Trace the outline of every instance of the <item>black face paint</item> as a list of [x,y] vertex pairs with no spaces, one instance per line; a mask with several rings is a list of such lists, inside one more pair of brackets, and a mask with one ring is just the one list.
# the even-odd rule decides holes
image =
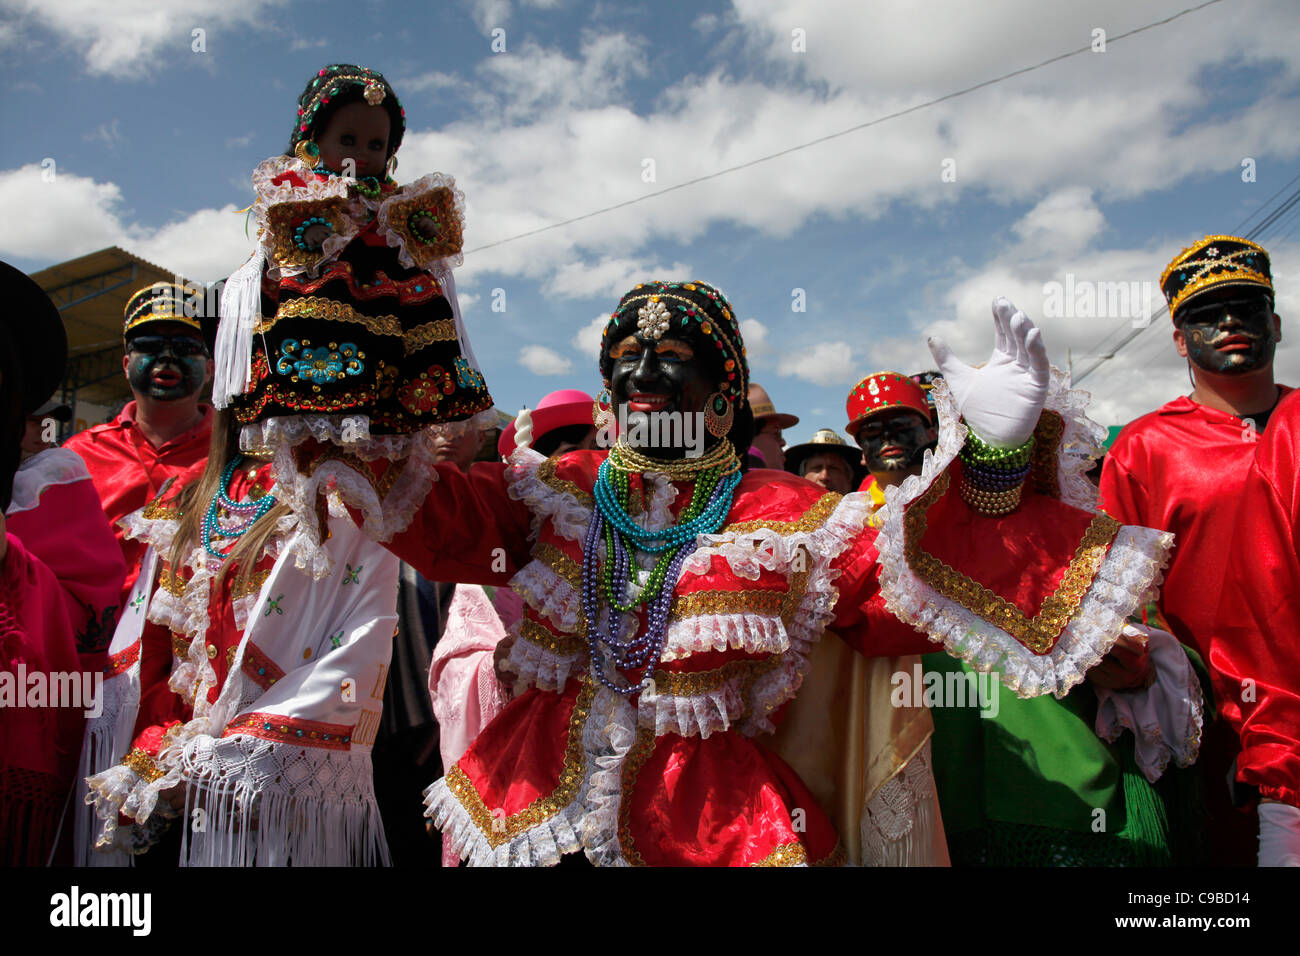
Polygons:
[[716,387],[697,345],[685,338],[663,338],[657,341],[638,332],[629,338],[625,336],[612,343],[608,351],[611,355],[610,390],[616,413],[624,406],[629,437],[638,433],[663,435],[664,416],[691,417],[688,433],[679,422],[677,434],[695,436],[697,444],[696,448],[659,446],[642,448],[645,453],[657,458],[672,459],[684,457],[688,450],[699,453],[698,441],[711,442],[712,436],[705,437],[702,423],[705,406]]
[[202,388],[206,380],[207,357],[202,341],[192,336],[137,336],[128,343],[129,361],[127,375],[132,391],[156,400],[172,401],[192,396]]
[[1189,360],[1200,369],[1216,374],[1241,374],[1264,368],[1272,362],[1276,347],[1272,306],[1266,294],[1242,296],[1240,290],[1226,289],[1212,297],[1208,295],[1179,311],[1177,325],[1183,331]]
[[935,441],[930,434],[930,423],[918,413],[905,410],[891,414],[884,414],[869,420],[858,431],[857,439],[863,450],[868,469],[873,472],[882,472],[906,470],[920,463],[926,449],[934,447]]

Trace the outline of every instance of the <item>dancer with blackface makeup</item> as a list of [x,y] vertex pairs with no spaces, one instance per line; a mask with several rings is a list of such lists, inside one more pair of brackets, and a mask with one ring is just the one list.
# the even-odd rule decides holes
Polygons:
[[1167,629],[1199,654],[1215,678],[1215,703],[1227,719],[1207,726],[1201,761],[1206,785],[1214,863],[1250,866],[1255,860],[1256,825],[1249,789],[1230,792],[1226,785],[1239,745],[1228,724],[1239,720],[1242,690],[1220,676],[1209,648],[1223,579],[1229,568],[1228,549],[1239,519],[1236,504],[1259,441],[1279,400],[1292,389],[1274,381],[1273,359],[1282,324],[1273,307],[1273,287],[1269,256],[1261,246],[1241,238],[1213,234],[1182,250],[1165,269],[1159,281],[1169,304],[1175,349],[1187,360],[1193,391],[1126,425],[1105,458],[1100,485],[1103,508],[1119,520],[1175,532],[1175,546],[1158,607]]
[[[701,415],[709,435],[702,455],[687,458],[685,445],[634,448],[621,439],[608,452],[576,451],[547,459],[521,448],[504,464],[476,464],[467,475],[441,464],[427,478],[427,496],[414,508],[388,490],[389,462],[320,461],[297,482],[296,508],[313,509],[316,494],[340,492],[357,520],[428,578],[512,585],[527,603],[506,662],[518,695],[426,795],[428,814],[459,855],[478,865],[550,865],[579,852],[596,865],[793,865],[844,860],[843,837],[808,783],[762,743],[800,688],[812,647],[829,628],[865,655],[906,654],[931,647],[918,628],[952,653],[997,671],[1021,694],[1064,693],[1107,651],[1153,584],[1167,547],[1166,536],[1068,505],[1050,490],[1006,481],[994,492],[979,488],[1028,457],[1051,375],[1038,331],[1004,299],[995,304],[996,347],[985,367],[972,369],[933,343],[948,384],[936,395],[942,420],[938,445],[919,477],[903,485],[879,532],[868,525],[871,503],[857,493],[840,497],[784,472],[744,471],[736,450],[748,448],[753,426],[747,396],[749,371],[736,313],[720,291],[703,282],[656,282],[639,285],[621,299],[603,334],[600,364],[613,405],[625,405],[630,437],[638,415]],[[1041,466],[1068,486],[1074,477],[1049,445]]]

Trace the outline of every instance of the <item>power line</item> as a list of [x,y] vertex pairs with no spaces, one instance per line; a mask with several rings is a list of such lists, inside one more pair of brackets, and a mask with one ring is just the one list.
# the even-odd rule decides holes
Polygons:
[[[1245,235],[1249,238],[1243,231],[1248,222],[1262,213],[1266,213],[1269,204],[1291,186],[1300,180],[1300,172],[1248,214],[1241,222],[1230,231],[1232,235]],[[1117,335],[1121,334],[1128,325],[1128,321],[1123,321],[1091,348],[1082,353],[1081,358],[1100,353],[1106,344]],[[1266,227],[1265,222],[1254,229],[1259,230]],[[1271,215],[1266,215],[1266,222],[1272,222]],[[1114,356],[1113,350],[1109,355]],[[1258,234],[1262,237],[1262,231]]]
[[[1167,305],[1161,308],[1147,325],[1134,330],[1119,342],[1111,352],[1098,357],[1093,363],[1072,379],[1073,384],[1077,384],[1108,360],[1115,357],[1122,349],[1139,336],[1159,318],[1168,313]],[[1265,220],[1255,227],[1242,238],[1256,240],[1266,228],[1277,220],[1279,214],[1300,203],[1300,189],[1296,189],[1278,209],[1268,215]]]
[[[1034,65],[1021,68],[924,102],[806,142],[732,166],[574,217],[524,232],[468,250],[465,254],[472,254],[599,216],[767,162],[931,107],[992,86],[1084,53],[1092,52],[1092,43],[1077,49],[1054,56]],[[1107,39],[1106,43],[1111,44],[1164,25],[1223,1],[1207,0],[1196,6],[1187,8],[1172,15]]]

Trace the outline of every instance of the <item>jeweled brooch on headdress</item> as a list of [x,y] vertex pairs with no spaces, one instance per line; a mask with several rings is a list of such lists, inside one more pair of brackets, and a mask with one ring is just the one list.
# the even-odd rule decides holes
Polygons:
[[638,310],[638,317],[637,328],[640,333],[657,341],[667,332],[670,326],[670,317],[668,309],[658,297],[651,297],[647,303]]

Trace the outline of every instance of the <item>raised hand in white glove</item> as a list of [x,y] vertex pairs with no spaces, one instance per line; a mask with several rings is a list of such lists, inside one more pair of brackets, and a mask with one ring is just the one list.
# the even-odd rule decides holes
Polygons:
[[928,340],[930,350],[966,423],[980,439],[995,447],[1008,448],[1022,445],[1033,433],[1046,397],[1050,368],[1040,330],[1004,296],[994,300],[992,308],[995,327],[995,346],[987,364],[977,369],[956,358],[949,346],[940,338],[932,337]]

